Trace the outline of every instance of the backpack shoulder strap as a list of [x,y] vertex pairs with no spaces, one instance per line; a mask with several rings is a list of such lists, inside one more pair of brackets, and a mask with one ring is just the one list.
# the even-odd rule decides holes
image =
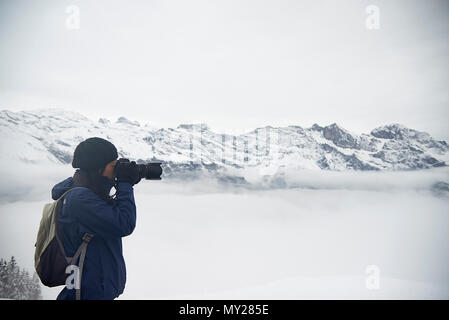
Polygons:
[[78,187],[74,187],[68,190],[61,195],[56,201],[58,201],[63,198],[66,194],[75,189],[85,188],[87,187],[83,187],[82,186]]
[[65,251],[63,247],[60,235],[59,225],[58,223],[58,219],[62,213],[62,204],[64,204],[60,201],[66,194],[75,189],[83,188],[85,187],[74,187],[64,192],[56,201],[55,199],[56,204],[55,207],[55,211],[53,217],[55,225],[55,232],[56,238],[60,245],[61,249],[65,256]]
[[54,216],[53,216],[55,227],[55,236],[59,244],[60,250],[66,258],[66,261],[69,263],[71,260],[71,258],[67,257],[63,244],[62,239],[60,233],[60,229],[59,225],[58,220],[62,213],[62,207],[63,203],[60,201],[66,194],[75,189],[83,188],[85,187],[75,187],[70,189],[65,192],[56,200],[55,201],[56,203]]
[[[82,274],[87,247],[87,246],[90,241],[95,235],[89,233],[85,233],[82,239],[82,243],[73,257],[70,258],[66,256],[67,262],[70,264],[74,265],[79,257],[80,258],[79,265],[79,269],[78,273],[80,284],[81,285]],[[58,201],[63,198],[66,194],[75,189],[85,188],[87,187],[74,187],[68,190],[61,195],[57,200]],[[81,300],[81,287],[76,290],[76,300]],[[56,233],[58,241],[65,255],[65,251],[64,249],[58,233],[59,229]]]
[[70,264],[75,265],[78,258],[79,257],[80,258],[78,266],[78,275],[80,283],[80,287],[76,289],[76,300],[80,300],[81,298],[81,284],[83,269],[86,254],[87,248],[87,246],[91,240],[94,236],[94,235],[89,233],[85,233],[82,239],[82,243],[75,254],[72,258]]

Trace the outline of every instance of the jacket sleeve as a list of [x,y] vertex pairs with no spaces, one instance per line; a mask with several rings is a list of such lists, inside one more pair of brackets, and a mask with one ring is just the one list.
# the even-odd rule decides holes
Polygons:
[[77,201],[68,201],[67,205],[74,216],[74,220],[81,224],[83,228],[88,232],[103,238],[111,238],[124,237],[132,233],[136,224],[136,208],[132,185],[126,182],[121,182],[117,184],[116,201],[114,205],[111,205],[99,198],[96,194],[89,190],[80,192]]

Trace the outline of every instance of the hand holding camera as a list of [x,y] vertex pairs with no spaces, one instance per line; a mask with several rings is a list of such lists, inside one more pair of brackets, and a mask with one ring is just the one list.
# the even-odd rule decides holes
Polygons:
[[117,182],[127,182],[133,185],[137,184],[141,179],[137,165],[135,161],[129,161],[129,159],[119,159],[116,164],[115,169],[115,171]]

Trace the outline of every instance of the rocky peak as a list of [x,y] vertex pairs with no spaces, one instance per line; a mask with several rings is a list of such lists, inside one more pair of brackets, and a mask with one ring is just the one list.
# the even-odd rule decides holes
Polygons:
[[324,128],[315,123],[311,128],[312,130],[321,132],[323,129]]
[[177,129],[183,129],[191,131],[206,131],[210,130],[209,126],[205,123],[199,123],[195,124],[182,124],[178,125]]
[[105,125],[109,125],[111,123],[110,120],[109,120],[105,118],[101,118],[97,121],[100,123]]
[[331,141],[336,145],[340,147],[347,148],[355,148],[357,145],[357,139],[354,137],[348,132],[339,126],[335,123],[332,124],[323,128],[323,137]]
[[133,121],[129,120],[125,117],[122,116],[117,119],[116,123],[125,124],[131,125],[134,126],[140,127],[140,125],[138,121]]
[[407,137],[408,137],[408,133],[409,129],[402,125],[397,123],[393,124],[379,127],[371,131],[371,135],[377,138],[390,139],[399,139],[401,140]]

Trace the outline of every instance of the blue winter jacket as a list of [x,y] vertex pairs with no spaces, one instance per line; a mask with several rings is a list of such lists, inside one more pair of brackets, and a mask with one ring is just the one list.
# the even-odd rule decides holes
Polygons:
[[[102,186],[108,195],[115,183],[116,193],[116,199],[114,204],[109,204],[90,189],[85,188],[73,190],[65,195],[61,215],[58,220],[60,233],[67,256],[73,256],[82,242],[82,237],[86,232],[95,235],[88,245],[83,270],[81,284],[81,299],[114,299],[123,293],[126,280],[126,270],[122,250],[122,238],[132,233],[136,223],[136,209],[132,184],[125,182],[116,183],[106,177],[102,177]],[[79,185],[73,182],[72,176],[53,186],[52,197],[55,201],[66,191]],[[75,289],[67,289],[65,286],[58,296],[57,300],[68,300],[75,299]],[[79,174],[86,175],[84,170],[78,169]]]

